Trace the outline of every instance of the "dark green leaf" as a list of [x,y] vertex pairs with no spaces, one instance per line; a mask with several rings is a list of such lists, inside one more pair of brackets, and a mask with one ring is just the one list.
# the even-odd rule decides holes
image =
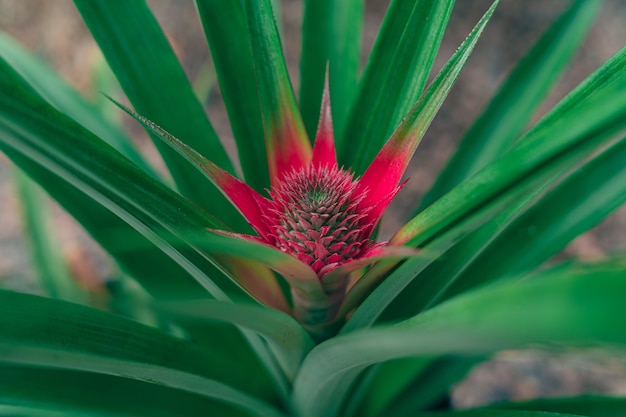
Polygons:
[[502,277],[513,276],[528,272],[548,259],[566,246],[574,238],[595,226],[626,201],[626,138],[624,138],[584,165],[512,223],[489,244],[472,263],[467,265],[445,294],[445,298],[451,297],[468,289]]
[[203,417],[208,414],[219,417],[250,417],[255,414],[247,413],[220,402],[202,397],[179,390],[140,381],[106,375],[93,374],[81,372],[34,368],[30,366],[18,366],[0,363],[0,404],[24,406],[32,410],[42,409],[42,413],[30,414],[36,417],[44,416],[51,411],[62,412],[64,416],[133,417],[157,416],[162,417]]
[[267,341],[290,380],[294,377],[300,364],[306,355],[313,346],[313,342],[306,331],[291,317],[283,313],[263,307],[205,300],[200,302],[170,303],[160,305],[164,310],[173,314],[178,318],[205,321],[219,320],[236,324],[251,330],[260,335]]
[[582,397],[546,399],[542,399],[522,402],[503,403],[494,405],[493,408],[502,409],[535,410],[556,413],[573,413],[591,417],[621,417],[626,415],[626,399],[613,397],[591,396],[580,396]]
[[[478,410],[472,410],[451,412],[435,413],[420,413],[416,414],[416,417],[501,417],[499,416],[506,417],[586,417],[578,413],[574,414],[567,414],[551,412],[537,411],[498,410],[487,410],[482,409]],[[400,416],[403,414],[388,414],[389,417]]]
[[221,392],[224,400],[231,402],[244,395],[227,387],[230,385],[248,394],[271,400],[274,394],[265,374],[252,375],[253,369],[247,367],[253,357],[231,357],[231,347],[216,341],[209,345],[202,345],[177,339],[163,332],[117,316],[89,308],[49,299],[6,291],[0,291],[0,335],[0,360],[5,363],[26,365],[101,373],[128,378],[144,380],[214,398],[209,388],[203,388],[201,384],[214,385],[215,393]]

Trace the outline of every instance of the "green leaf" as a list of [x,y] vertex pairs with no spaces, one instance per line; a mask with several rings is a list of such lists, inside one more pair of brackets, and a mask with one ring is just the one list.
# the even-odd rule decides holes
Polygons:
[[564,248],[571,240],[595,226],[615,210],[626,202],[626,136],[588,162],[551,191],[498,235],[462,273],[447,292],[445,298],[451,297],[466,290],[501,277],[527,273]]
[[32,262],[36,269],[43,288],[50,297],[63,299],[68,301],[81,302],[87,301],[86,296],[71,275],[50,224],[51,218],[49,207],[40,188],[21,171],[15,170],[13,178],[21,204],[24,230],[31,247]]
[[307,357],[294,384],[294,402],[304,417],[323,415],[337,402],[336,390],[349,381],[354,373],[376,363],[403,357],[441,355],[480,355],[503,349],[524,346],[537,343],[576,346],[603,343],[626,344],[626,335],[618,324],[615,314],[623,304],[622,296],[626,288],[626,282],[623,278],[624,263],[617,261],[591,266],[549,271],[530,280],[488,287],[461,296],[397,325],[381,327],[337,337],[318,345]]
[[[96,238],[115,257],[157,298],[168,300],[211,296],[223,300],[251,300],[249,295],[209,256],[185,237],[188,232],[193,238],[200,230],[218,225],[213,219],[197,207],[148,176],[114,150],[49,106],[33,93],[14,72],[0,62],[0,89],[7,94],[0,96],[0,148],[13,160],[46,187]],[[243,329],[244,338],[236,346],[237,351],[246,350],[249,343],[271,373],[275,383],[284,388],[284,377],[259,338]],[[239,330],[229,327],[219,331],[224,337]]]
[[[184,233],[193,233],[206,227],[213,227],[221,225],[194,205],[144,173],[122,156],[76,123],[50,107],[22,85],[21,80],[7,69],[0,80],[4,95],[0,96],[0,147],[11,159],[27,160],[68,182],[130,225],[180,265],[215,297],[224,297],[228,293],[239,296],[245,296],[239,287],[208,263],[204,256],[190,245],[176,246],[185,241]],[[122,226],[112,230],[107,230],[108,238],[121,246],[142,249],[146,241],[142,239],[134,241],[136,234],[128,232],[129,226]],[[114,247],[114,253],[121,249]],[[54,190],[48,189],[54,196]]]
[[492,407],[499,409],[538,410],[555,413],[573,413],[593,417],[620,417],[626,414],[626,399],[622,398],[595,396],[580,396],[582,397],[566,398],[542,399],[529,401],[505,403],[496,404]]
[[345,130],[337,132],[336,139],[340,165],[350,166],[357,175],[362,174],[395,128],[421,95],[448,21],[454,2],[453,0],[435,1],[422,0],[411,2],[395,0],[390,5],[359,84],[354,102],[349,112]]
[[576,112],[568,112],[553,123],[544,125],[541,129],[531,131],[500,159],[484,168],[470,179],[462,183],[413,219],[392,238],[392,242],[412,245],[422,245],[446,229],[452,227],[467,214],[479,209],[500,196],[512,191],[525,183],[555,170],[560,166],[566,166],[582,158],[626,126],[626,78],[622,75],[621,79],[614,84],[614,88],[600,92],[589,98],[579,106]]
[[[578,413],[574,414],[567,414],[551,412],[537,411],[527,411],[505,410],[489,410],[481,409],[479,410],[473,410],[449,412],[437,413],[422,413],[414,414],[418,417],[501,417],[499,416],[506,417],[585,417]],[[400,416],[403,414],[386,414],[390,417],[396,416]]]
[[62,412],[64,416],[133,417],[157,416],[162,417],[178,417],[182,415],[192,417],[204,417],[210,409],[211,415],[222,417],[248,417],[253,415],[218,401],[159,385],[125,378],[81,372],[34,368],[30,366],[17,366],[6,364],[0,364],[0,404],[17,405],[43,412],[32,414],[37,417],[44,416],[49,412]]
[[328,67],[333,125],[334,132],[344,132],[348,109],[353,100],[356,91],[360,57],[361,37],[363,22],[364,0],[306,0],[304,4],[304,14],[302,28],[302,52],[300,62],[300,108],[309,138],[314,138],[317,131],[326,71]]
[[242,4],[238,1],[222,0],[195,0],[209,46],[219,81],[220,89],[229,117],[230,122],[237,145],[239,158],[246,182],[260,193],[269,186],[269,178],[263,134],[263,128],[260,104],[256,99],[258,95],[250,42],[247,32],[246,20]]
[[386,319],[394,319],[411,316],[445,299],[482,284],[495,280],[528,272],[556,253],[575,237],[593,227],[626,201],[626,169],[623,162],[626,158],[626,137],[567,175],[566,180],[549,192],[530,207],[525,207],[538,195],[544,191],[541,187],[535,189],[517,203],[512,205],[480,229],[465,237],[437,261],[424,270],[393,302],[387,312]]
[[232,347],[215,341],[209,345],[202,345],[177,339],[163,332],[129,320],[93,309],[50,299],[7,291],[0,291],[0,335],[0,362],[38,367],[86,371],[146,381],[229,402],[239,401],[248,396],[243,393],[271,400],[275,398],[268,380],[264,374],[252,376],[253,368],[248,368],[249,363],[254,363],[255,357],[232,357]]
[[34,90],[55,107],[77,121],[116,149],[147,172],[154,176],[156,175],[137,151],[129,138],[124,135],[119,128],[107,121],[94,105],[85,100],[50,68],[45,64],[30,54],[5,34],[0,33],[0,56],[17,72],[25,79]]
[[513,141],[518,137],[561,74],[576,51],[594,20],[601,3],[578,0],[549,29],[519,63],[507,78],[482,114],[470,128],[456,149],[454,154],[435,182],[433,186],[424,197],[417,212],[432,203],[455,186],[503,154]]
[[[526,139],[515,145],[513,151],[457,188],[412,220],[394,239],[401,241],[413,235],[413,244],[424,245],[424,249],[433,255],[442,254],[450,247],[448,238],[437,238],[448,229],[452,231],[452,238],[470,230],[464,214],[456,218],[462,224],[448,228],[444,218],[454,210],[466,211],[470,218],[499,215],[504,209],[514,214],[513,205],[544,187],[558,175],[588,155],[594,149],[577,145],[569,148],[575,152],[571,155],[563,153],[542,166],[529,169],[516,180],[501,188],[503,200],[498,197],[480,208],[472,207],[472,198],[483,192],[493,192],[498,182],[510,180],[508,169],[532,156],[540,156],[542,152],[531,144],[555,142],[567,135],[569,129],[583,128],[576,136],[580,139],[589,138],[593,141],[608,139],[614,128],[608,123],[602,122],[598,125],[600,137],[593,133],[593,127],[588,133],[583,132],[598,115],[602,118],[600,109],[623,111],[623,105],[624,72],[619,71],[624,62],[626,54],[622,51],[603,68],[599,70],[581,87],[566,99],[566,104],[557,106],[562,117],[553,117],[527,134]],[[378,289],[376,295],[368,298],[351,318],[344,330],[370,325],[378,316],[384,303],[388,303],[429,265],[430,260],[409,260],[395,272],[388,276]],[[349,302],[353,292],[361,297],[358,292],[367,293],[368,288],[380,275],[376,267],[365,275],[348,295]],[[466,242],[470,250],[480,247],[491,238],[489,231],[482,231],[483,237],[475,236]],[[606,80],[612,86],[590,94],[587,86],[599,85],[599,80]],[[446,287],[447,281],[434,279],[435,288]],[[508,215],[500,214],[502,220],[494,220],[491,227],[501,228],[496,223],[504,221]],[[514,156],[510,154],[521,150],[525,140],[528,149]],[[420,286],[419,278],[413,285],[413,295]],[[505,263],[510,258],[497,256]],[[443,204],[451,195],[450,205]],[[460,262],[460,267],[465,268],[467,264]],[[399,300],[395,305],[403,306]],[[450,268],[455,269],[455,265],[451,263]],[[432,238],[434,246],[429,244]]]
[[[384,157],[383,161],[390,159],[396,160],[398,165],[407,164],[409,160],[438,110],[442,104],[469,56],[496,7],[499,2],[495,1],[453,56],[435,78],[422,97],[414,106],[385,146],[381,153]],[[349,293],[343,308],[346,313],[359,303],[375,286],[385,273],[378,273],[379,268],[369,272],[365,277],[361,278]],[[394,168],[389,168],[403,172],[404,168]]]
[[[76,0],[75,4],[118,79],[123,89],[137,111],[152,120],[225,169],[232,172],[232,165],[224,149],[220,143],[204,111],[161,29],[144,1],[125,2],[100,0]],[[174,178],[178,187],[183,194],[213,214],[219,215],[224,224],[247,231],[247,224],[214,186],[208,184],[177,155],[160,143],[155,142]]]
[[451,386],[469,371],[479,360],[473,357],[458,357],[428,358],[419,357],[417,358],[402,358],[375,365],[372,370],[376,369],[376,373],[367,389],[359,416],[398,415],[412,415],[416,410],[431,409],[439,405],[442,400],[447,400]]
[[218,320],[233,323],[239,325],[257,333],[265,339],[275,353],[289,379],[293,379],[300,364],[313,345],[313,341],[305,330],[291,317],[283,313],[264,307],[220,302],[218,301],[206,300],[197,302],[171,303],[162,304],[158,307],[180,319],[206,321]]
[[243,0],[246,15],[258,90],[258,96],[260,100],[268,160],[270,180],[273,186],[287,172],[294,168],[308,165],[311,157],[311,147],[297,106],[295,97],[288,73],[270,0]]

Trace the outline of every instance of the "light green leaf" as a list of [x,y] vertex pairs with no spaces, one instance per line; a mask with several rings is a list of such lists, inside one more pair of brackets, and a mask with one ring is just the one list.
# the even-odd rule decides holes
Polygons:
[[578,0],[556,21],[519,63],[504,82],[485,110],[468,131],[456,149],[454,154],[420,204],[420,210],[431,204],[455,186],[503,154],[510,145],[521,133],[540,104],[558,79],[579,46],[594,20],[602,2],[594,1]]
[[345,130],[336,132],[336,140],[340,165],[350,166],[357,175],[362,174],[405,115],[421,95],[445,30],[454,2],[453,0],[432,1],[424,0],[409,2],[402,0],[394,0],[387,11],[383,24],[358,85],[357,93],[353,104],[349,111]]
[[125,136],[120,129],[106,120],[93,104],[87,102],[72,88],[46,65],[30,54],[5,34],[0,33],[0,56],[28,82],[30,86],[55,107],[74,119],[112,146],[147,172],[154,176],[153,172],[134,147],[130,139]]
[[32,263],[37,271],[42,287],[50,297],[76,302],[87,302],[86,295],[81,289],[71,275],[65,262],[58,243],[52,230],[50,222],[52,218],[49,207],[41,189],[21,171],[15,170],[13,176],[18,196],[20,200],[22,212],[24,231],[31,247]]

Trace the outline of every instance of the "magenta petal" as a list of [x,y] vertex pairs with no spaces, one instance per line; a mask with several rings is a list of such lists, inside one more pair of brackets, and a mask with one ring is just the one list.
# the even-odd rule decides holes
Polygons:
[[369,225],[365,230],[366,235],[370,236],[374,229],[377,225],[382,215],[388,206],[398,193],[406,184],[408,180],[406,180],[401,184],[395,188],[388,194],[382,198],[374,204],[370,211],[367,212],[367,219],[365,223]]
[[314,167],[328,166],[329,168],[333,168],[337,166],[336,151],[335,149],[330,100],[328,74],[327,70],[319,121],[313,150],[312,163]]
[[269,200],[262,196],[245,183],[239,180],[220,168],[216,165],[211,163],[210,166],[205,165],[203,168],[211,177],[226,196],[237,208],[250,224],[254,230],[262,236],[266,236],[269,232],[269,230],[263,219],[263,215],[269,207]]

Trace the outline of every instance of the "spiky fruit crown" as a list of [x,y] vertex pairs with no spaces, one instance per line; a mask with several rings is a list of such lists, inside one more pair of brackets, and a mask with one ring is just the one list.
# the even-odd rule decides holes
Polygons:
[[361,193],[355,193],[358,184],[351,173],[336,167],[320,166],[295,170],[285,176],[282,180],[271,192],[273,203],[269,214],[266,218],[272,231],[268,236],[272,245],[308,264],[321,277],[339,265],[359,257],[373,245],[368,232],[373,226],[367,222],[368,210],[358,209],[359,204],[365,196]]

